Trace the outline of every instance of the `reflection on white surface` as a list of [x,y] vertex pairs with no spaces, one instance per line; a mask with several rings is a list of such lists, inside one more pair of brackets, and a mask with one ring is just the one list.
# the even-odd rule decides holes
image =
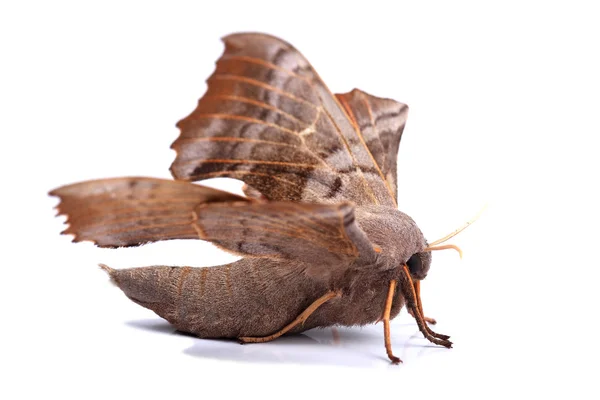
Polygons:
[[[222,339],[202,339],[178,331],[166,321],[158,318],[131,321],[126,324],[135,328],[162,334],[188,336],[193,342],[192,346],[182,350],[187,355],[204,359],[254,363],[285,363],[367,367],[376,364],[384,365],[390,363],[385,351],[383,336],[383,326],[379,324],[362,327],[340,327],[313,329],[301,334],[285,336],[268,343],[240,344],[236,340]],[[392,343],[394,354],[406,362],[436,352],[452,351],[442,347],[433,345],[424,338],[413,321],[392,321]]]

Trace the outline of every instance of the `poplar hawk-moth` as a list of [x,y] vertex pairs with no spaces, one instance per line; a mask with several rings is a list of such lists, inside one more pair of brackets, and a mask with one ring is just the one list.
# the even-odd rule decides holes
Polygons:
[[[60,198],[58,213],[67,216],[68,228],[62,233],[75,235],[74,242],[91,241],[101,247],[136,246],[155,241],[175,239],[202,239],[243,257],[232,264],[203,268],[156,266],[118,270],[102,266],[127,297],[163,317],[179,330],[205,338],[235,338],[244,343],[270,341],[284,334],[301,332],[315,327],[363,325],[383,321],[386,352],[394,364],[401,360],[392,354],[389,323],[405,305],[425,337],[436,344],[451,348],[450,337],[433,332],[427,324],[435,321],[424,316],[419,289],[431,265],[431,251],[455,246],[437,246],[453,235],[429,244],[414,221],[397,207],[397,154],[409,107],[393,100],[375,97],[359,90],[333,95],[308,62],[292,45],[266,34],[246,33],[224,37],[225,49],[195,110],[177,124],[181,134],[171,146],[178,153],[170,169],[175,180],[133,177],[94,180],[63,186],[49,193]],[[245,197],[192,183],[216,176],[243,180]]]

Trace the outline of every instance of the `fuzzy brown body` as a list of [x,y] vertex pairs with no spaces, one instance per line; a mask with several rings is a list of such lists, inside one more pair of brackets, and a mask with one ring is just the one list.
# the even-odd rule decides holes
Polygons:
[[[306,275],[301,264],[293,271],[278,268],[277,261],[255,258],[247,258],[227,265],[200,268],[159,266],[116,270],[110,270],[110,276],[131,300],[155,312],[175,326],[178,330],[206,338],[237,338],[243,336],[264,336],[273,334],[292,321],[315,300],[330,290],[340,290],[342,295],[329,301],[316,310],[305,323],[294,328],[292,334],[313,328],[337,325],[348,326],[371,324],[381,318],[389,283],[399,271],[363,272],[353,273],[335,284],[328,285]],[[392,318],[398,314],[404,302],[399,291],[395,297],[392,310]]]

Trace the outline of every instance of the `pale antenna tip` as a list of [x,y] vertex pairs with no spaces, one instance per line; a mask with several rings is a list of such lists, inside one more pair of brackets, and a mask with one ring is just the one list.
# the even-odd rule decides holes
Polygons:
[[447,241],[460,233],[476,221],[477,221],[482,214],[487,208],[489,203],[485,203],[485,204],[477,214],[475,217],[453,232],[440,239],[437,240],[429,244],[430,247],[437,246],[435,245],[441,244]]
[[427,247],[423,250],[424,252],[442,250],[449,249],[453,249],[457,251],[459,254],[461,261],[463,257],[463,253],[461,249],[457,246],[452,244],[447,244],[449,245],[429,246]]

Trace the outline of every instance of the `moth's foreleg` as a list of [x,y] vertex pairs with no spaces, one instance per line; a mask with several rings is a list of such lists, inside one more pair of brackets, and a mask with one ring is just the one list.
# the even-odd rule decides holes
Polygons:
[[316,300],[290,323],[278,331],[268,336],[260,337],[239,337],[238,340],[243,343],[259,343],[271,341],[281,336],[300,324],[304,323],[312,313],[316,311],[323,304],[332,299],[341,295],[341,292],[335,291],[330,291]]
[[[435,325],[437,324],[437,320],[433,318],[425,316],[423,316],[424,321],[431,325]],[[417,318],[411,309],[408,310],[408,311],[410,315],[414,318]],[[418,307],[420,308],[422,314],[422,306]],[[420,304],[420,301],[419,302]]]
[[384,324],[384,337],[386,352],[393,364],[397,364],[403,361],[401,359],[393,355],[391,346],[390,327],[390,317],[394,294],[397,282],[396,280],[392,280],[389,287],[383,315],[382,319]]
[[[426,316],[425,315],[423,309],[420,292],[420,280],[415,280],[413,284],[416,296],[418,308],[423,318],[428,324],[434,325],[438,322],[433,318],[430,318]],[[408,311],[410,315],[414,318],[417,318],[411,309],[408,310]]]
[[427,325],[420,309],[419,308],[416,294],[412,279],[408,268],[405,264],[403,268],[403,272],[400,276],[401,289],[406,302],[407,308],[412,311],[412,314],[415,318],[418,326],[420,330],[428,340],[435,344],[441,345],[448,348],[452,348],[452,342],[448,341],[449,336],[435,333]]

